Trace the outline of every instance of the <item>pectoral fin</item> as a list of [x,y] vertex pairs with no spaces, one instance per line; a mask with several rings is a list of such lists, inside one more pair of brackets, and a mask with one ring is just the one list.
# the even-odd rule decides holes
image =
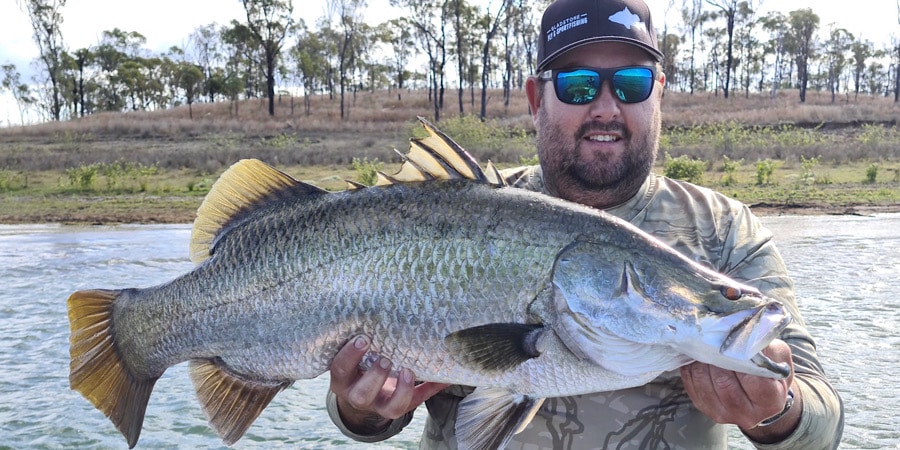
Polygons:
[[501,323],[494,323],[465,329],[450,334],[444,339],[449,351],[459,361],[486,371],[502,371],[509,370],[530,359],[539,356],[536,343],[543,330],[543,326],[539,324]]
[[477,388],[474,392],[463,399],[459,406],[456,425],[456,433],[458,448],[473,449],[503,449],[511,439],[513,435],[522,431],[532,419],[541,406],[543,399],[513,394],[506,389],[498,388]]
[[227,445],[231,445],[241,438],[247,430],[278,392],[290,386],[290,382],[248,380],[230,372],[221,360],[190,361],[190,375],[203,410],[209,419],[210,425]]

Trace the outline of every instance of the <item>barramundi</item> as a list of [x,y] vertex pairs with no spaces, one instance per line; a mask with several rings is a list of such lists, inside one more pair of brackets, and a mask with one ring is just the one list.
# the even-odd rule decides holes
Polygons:
[[198,209],[189,246],[194,269],[156,287],[75,291],[69,298],[71,385],[111,420],[133,448],[137,443],[152,387],[168,367],[186,361],[203,411],[226,445],[236,443],[274,396],[297,380],[314,378],[327,371],[334,355],[353,335],[368,335],[373,352],[388,357],[396,366],[409,368],[422,380],[476,387],[459,405],[456,434],[461,448],[503,448],[515,432],[523,428],[544,399],[640,386],[665,372],[697,360],[739,372],[774,378],[785,378],[791,370],[760,353],[786,327],[791,318],[779,301],[696,263],[628,223],[597,210],[530,191],[509,187],[491,163],[482,168],[467,152],[423,119],[428,137],[412,139],[399,171],[393,175],[380,174],[377,185],[330,192],[297,180],[257,160],[241,160],[221,175]]

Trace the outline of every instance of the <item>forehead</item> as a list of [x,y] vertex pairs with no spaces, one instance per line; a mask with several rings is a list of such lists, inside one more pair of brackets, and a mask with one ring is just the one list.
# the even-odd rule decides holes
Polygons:
[[655,60],[648,52],[634,45],[617,42],[601,42],[580,46],[568,51],[561,55],[550,65],[554,68],[559,68],[579,66],[586,66],[603,68],[636,65],[655,65]]

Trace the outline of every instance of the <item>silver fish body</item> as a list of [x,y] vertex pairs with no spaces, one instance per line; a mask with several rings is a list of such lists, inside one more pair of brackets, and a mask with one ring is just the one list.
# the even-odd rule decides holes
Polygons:
[[[191,360],[191,375],[211,424],[228,444],[238,440],[274,395],[296,380],[313,378],[327,371],[334,354],[352,335],[367,334],[373,342],[372,350],[415,372],[418,379],[478,387],[461,405],[456,433],[462,448],[502,448],[515,430],[524,426],[543,398],[619,389],[645,384],[663,372],[697,360],[760,376],[783,377],[789,369],[776,365],[759,353],[791,320],[778,302],[689,260],[629,224],[598,211],[550,197],[485,181],[468,161],[459,162],[460,150],[427,124],[432,140],[414,141],[407,164],[417,169],[382,186],[329,194],[294,180],[258,162],[245,161],[228,170],[198,214],[192,251],[198,266],[189,273],[156,287],[115,291],[86,291],[73,294],[69,302],[72,325],[72,384],[110,417],[132,446],[137,442],[146,403],[154,382],[169,366]],[[438,169],[424,167],[433,159],[452,176],[435,175]],[[421,182],[409,173],[429,174]]]

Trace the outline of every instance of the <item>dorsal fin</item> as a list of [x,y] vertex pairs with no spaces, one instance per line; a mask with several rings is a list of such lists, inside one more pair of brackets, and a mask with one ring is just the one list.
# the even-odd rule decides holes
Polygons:
[[263,206],[287,193],[296,194],[298,189],[309,194],[327,192],[318,187],[302,182],[256,159],[246,159],[236,163],[226,170],[214,184],[198,209],[192,232],[190,247],[190,258],[197,265],[208,258],[217,236],[222,232],[226,225],[240,215],[248,213]]
[[383,186],[398,183],[437,180],[466,179],[499,186],[503,185],[502,178],[493,179],[482,170],[473,157],[454,141],[421,116],[417,118],[428,133],[427,137],[410,139],[410,148],[408,153],[402,156],[404,160],[398,172],[392,175],[379,174],[376,186]]

